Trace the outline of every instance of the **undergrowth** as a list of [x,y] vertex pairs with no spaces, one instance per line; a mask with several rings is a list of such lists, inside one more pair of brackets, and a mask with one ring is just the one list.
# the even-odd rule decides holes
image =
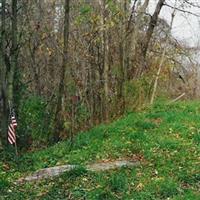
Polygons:
[[[88,132],[81,133],[76,137],[72,146],[66,141],[41,151],[25,154],[16,159],[11,155],[6,156],[5,152],[1,152],[0,171],[0,199],[72,199],[76,200],[83,199],[96,200],[117,199],[154,200],[158,199],[191,200],[200,199],[200,102],[179,102],[181,103],[168,104],[158,103],[151,107],[139,113],[131,113],[109,125],[101,125],[92,129]],[[53,179],[44,180],[34,183],[27,183],[23,185],[17,185],[13,183],[20,177],[25,176],[39,169],[64,164],[79,164],[83,167],[65,173],[60,176]],[[132,159],[139,159],[142,165],[132,168],[126,168],[98,173],[86,171],[84,167],[87,164],[102,161],[121,159],[121,158]]]

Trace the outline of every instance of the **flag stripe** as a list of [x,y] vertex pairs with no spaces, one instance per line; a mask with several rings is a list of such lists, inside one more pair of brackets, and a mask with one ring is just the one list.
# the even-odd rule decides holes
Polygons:
[[13,144],[13,142],[8,136],[8,140],[10,144]]
[[16,132],[17,122],[15,117],[12,112],[12,115],[10,119],[10,123],[8,127],[8,141],[11,145],[12,144],[16,143]]
[[11,138],[9,139],[13,141],[14,144],[15,142],[15,137],[11,134],[13,133],[9,132],[8,137],[9,138]]
[[9,129],[9,137],[13,138],[14,140],[15,138],[15,133],[10,131]]
[[14,141],[15,139],[15,137],[11,134],[9,132],[8,138],[9,136],[10,140]]
[[12,140],[12,143],[15,143],[15,139],[11,136],[9,136],[8,138],[11,142]]
[[15,138],[15,132],[13,131],[9,128],[9,136],[13,138],[14,140]]

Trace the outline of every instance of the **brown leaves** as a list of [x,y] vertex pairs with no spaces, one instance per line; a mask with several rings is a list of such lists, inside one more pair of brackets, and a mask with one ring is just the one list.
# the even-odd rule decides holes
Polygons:
[[3,165],[3,170],[7,171],[11,169],[10,168],[9,164],[5,163]]

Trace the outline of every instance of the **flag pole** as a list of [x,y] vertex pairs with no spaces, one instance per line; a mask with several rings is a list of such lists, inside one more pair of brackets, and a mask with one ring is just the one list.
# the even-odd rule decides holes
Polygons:
[[15,153],[17,157],[18,155],[17,143],[15,141],[14,145],[15,143]]

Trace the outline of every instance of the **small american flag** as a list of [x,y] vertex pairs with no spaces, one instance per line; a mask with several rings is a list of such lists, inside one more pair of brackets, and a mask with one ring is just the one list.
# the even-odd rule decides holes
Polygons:
[[17,123],[14,112],[11,112],[10,117],[10,123],[8,127],[8,142],[11,144],[16,144],[16,131]]

